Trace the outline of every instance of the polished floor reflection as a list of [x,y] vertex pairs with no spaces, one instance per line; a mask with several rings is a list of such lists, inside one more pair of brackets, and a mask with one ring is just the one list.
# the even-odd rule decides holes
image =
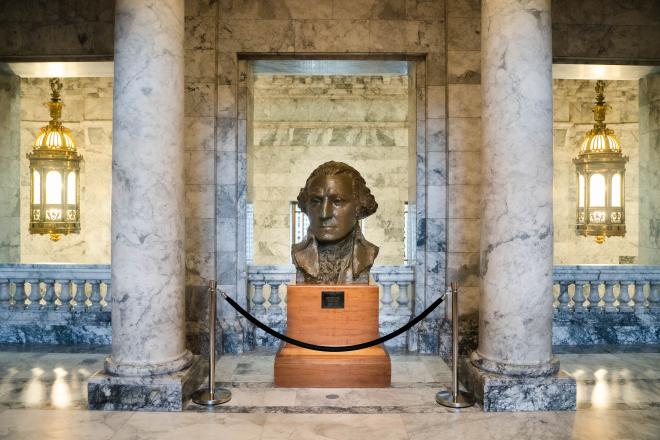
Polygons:
[[576,377],[578,385],[578,410],[574,412],[516,413],[483,413],[480,408],[470,408],[455,414],[434,403],[434,392],[450,383],[450,372],[440,358],[425,356],[392,356],[393,387],[388,389],[280,389],[272,387],[273,352],[265,352],[221,357],[218,367],[218,379],[233,392],[232,402],[209,411],[191,403],[183,414],[159,413],[95,412],[86,411],[86,378],[102,366],[108,347],[31,347],[0,346],[0,439],[178,439],[190,435],[197,439],[416,439],[458,438],[501,439],[660,439],[660,347],[606,347],[565,350],[558,354],[564,369]]

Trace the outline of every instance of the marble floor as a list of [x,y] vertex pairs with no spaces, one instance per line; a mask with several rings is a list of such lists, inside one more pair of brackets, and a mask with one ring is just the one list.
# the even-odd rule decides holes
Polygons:
[[0,346],[0,439],[193,439],[357,439],[362,440],[459,438],[464,439],[660,439],[660,347],[606,347],[565,350],[558,353],[562,368],[576,377],[578,386],[578,410],[573,412],[509,413],[484,413],[477,406],[454,413],[434,403],[435,392],[451,383],[451,375],[446,365],[437,357],[392,355],[393,387],[388,389],[279,389],[272,386],[273,352],[263,352],[221,357],[218,364],[218,380],[232,391],[232,401],[210,411],[191,403],[183,413],[144,413],[87,411],[85,380],[102,366],[108,347]]

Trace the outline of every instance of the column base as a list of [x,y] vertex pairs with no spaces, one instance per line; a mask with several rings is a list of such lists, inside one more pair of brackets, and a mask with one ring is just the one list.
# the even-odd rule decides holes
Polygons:
[[208,361],[200,356],[194,356],[191,364],[182,370],[168,374],[149,376],[116,376],[103,371],[97,372],[88,379],[88,409],[93,410],[157,411],[182,411],[191,394],[198,389],[205,380],[208,373]]
[[462,358],[459,373],[459,378],[466,388],[482,406],[484,411],[489,412],[518,411],[553,411],[576,410],[576,383],[574,378],[561,370],[551,375],[538,377],[518,376],[508,376],[485,371],[477,367],[467,358]]

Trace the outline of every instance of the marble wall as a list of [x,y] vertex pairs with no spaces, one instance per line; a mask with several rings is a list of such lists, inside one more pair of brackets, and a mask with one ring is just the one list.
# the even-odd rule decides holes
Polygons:
[[0,58],[20,60],[31,58],[52,57],[81,59],[99,58],[112,59],[113,51],[114,11],[114,0],[20,0],[20,1],[0,1]]
[[21,82],[20,129],[20,199],[21,215],[20,230],[21,263],[40,263],[44,262],[110,264],[110,227],[112,132],[112,78],[63,78],[62,100],[65,104],[62,113],[63,125],[70,129],[79,151],[83,156],[80,174],[81,233],[64,236],[57,242],[53,242],[45,235],[33,235],[29,233],[29,220],[30,186],[29,163],[26,157],[41,127],[46,126],[50,118],[45,102],[50,98],[50,86],[47,78],[23,78]]
[[[276,52],[283,55],[326,53],[365,54],[377,55],[399,53],[399,59],[416,61],[417,131],[416,166],[417,210],[416,308],[419,313],[444,289],[446,268],[446,200],[445,97],[446,69],[444,1],[359,1],[283,1],[274,9],[267,1],[222,1],[215,12],[196,2],[187,23],[188,69],[193,70],[205,52],[216,48],[217,64],[217,87],[203,79],[189,78],[187,85],[187,116],[196,120],[215,113],[216,146],[215,169],[207,171],[208,163],[201,157],[195,161],[205,165],[195,169],[195,178],[211,177],[211,171],[217,172],[216,201],[217,278],[220,287],[242,302],[246,301],[245,240],[246,155],[247,63],[237,54],[248,53],[255,57]],[[250,332],[231,310],[222,305],[223,350],[239,351],[250,347]],[[430,321],[409,341],[409,349],[437,350],[437,324]],[[187,227],[194,237],[204,223],[192,218]],[[204,273],[194,264],[188,264],[189,273]],[[195,72],[211,73],[206,67]]]
[[2,171],[0,175],[0,263],[20,262],[20,221],[19,196],[20,152],[18,147],[19,143],[20,93],[20,78],[16,76],[7,74],[0,74],[0,127],[0,167]]
[[404,258],[404,203],[409,200],[408,152],[409,130],[415,123],[409,108],[409,80],[407,75],[340,76],[254,75],[252,90],[252,115],[248,145],[248,201],[254,208],[253,265],[289,264],[291,241],[291,201],[295,201],[306,178],[318,165],[330,160],[347,162],[361,173],[378,202],[378,212],[363,221],[363,230],[368,240],[378,245],[380,249],[377,261],[378,265],[402,265]]
[[[660,59],[660,29],[658,22],[660,4],[655,0],[622,1],[618,0],[552,0],[553,42],[553,57],[562,62],[616,62],[638,64],[641,59],[647,64],[657,64]],[[0,58],[12,58],[52,56],[76,58],[91,57],[110,59],[113,52],[114,0],[81,1],[77,0],[22,0],[0,2]],[[216,10],[218,3],[223,3],[221,14],[228,16],[269,20],[286,20],[293,17],[308,20],[334,18],[350,20],[364,20],[376,18],[382,20],[398,20],[405,14],[426,20],[430,14],[440,11],[447,5],[448,16],[464,16],[469,11],[479,11],[480,0],[314,0],[248,1],[186,0],[187,13],[191,16],[201,9],[205,13]],[[360,38],[368,37],[368,32],[347,21],[343,23],[296,23],[300,44],[305,44],[306,36],[313,32],[333,32],[338,27]],[[323,45],[336,47],[338,52],[351,48],[342,41],[324,40]],[[402,41],[415,37],[413,27],[396,31]],[[389,32],[388,27],[378,26],[381,34]],[[462,63],[473,62],[465,58]]]
[[656,0],[636,0],[632,1],[610,0],[552,0],[552,32],[553,60],[566,63],[635,64],[657,65],[660,58],[660,3]]
[[479,1],[447,0],[447,109],[448,159],[447,212],[448,220],[447,243],[447,282],[457,282],[460,288],[459,311],[463,318],[462,327],[475,329],[479,295],[479,279],[481,164],[481,35],[481,9]]
[[591,109],[595,98],[595,80],[553,80],[554,181],[554,263],[559,265],[588,264],[618,264],[622,262],[642,264],[640,260],[640,194],[646,191],[640,184],[639,115],[639,90],[638,81],[606,81],[605,100],[611,107],[606,117],[607,126],[615,132],[621,143],[623,154],[630,158],[626,166],[625,184],[626,235],[622,237],[610,237],[602,244],[597,244],[594,238],[578,236],[575,231],[576,184],[575,166],[571,161],[578,155],[578,148],[586,132],[593,127],[593,113]]
[[639,264],[660,264],[660,73],[655,73],[647,76],[640,81],[640,142],[639,161],[640,165],[639,178],[640,189],[639,210]]

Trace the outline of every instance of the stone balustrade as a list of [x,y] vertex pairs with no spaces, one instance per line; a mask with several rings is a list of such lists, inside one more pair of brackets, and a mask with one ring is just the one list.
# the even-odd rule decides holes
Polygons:
[[0,308],[16,310],[64,311],[69,312],[79,311],[90,312],[109,310],[111,301],[110,276],[110,265],[50,264],[0,264]]
[[[405,265],[403,266],[376,266],[372,269],[371,274],[374,282],[380,286],[380,293],[381,313],[388,314],[395,314],[409,317],[411,314],[411,303],[412,305],[411,293],[414,287],[414,267]],[[393,290],[396,289],[396,303],[393,299]]]
[[[110,265],[50,264],[0,264],[0,342],[71,343],[109,343],[111,337],[110,326]],[[560,345],[615,343],[651,343],[660,339],[660,266],[605,265],[581,265],[577,266],[554,266],[554,305],[553,344]],[[248,266],[248,303],[250,312],[280,332],[286,331],[286,286],[295,281],[295,270],[292,265]],[[376,266],[371,270],[373,282],[380,286],[380,329],[382,334],[388,333],[404,324],[411,318],[414,300],[414,269],[410,266]],[[255,346],[275,346],[279,342],[260,331],[255,331]],[[387,343],[389,347],[405,347],[405,334]]]
[[[250,298],[250,310],[255,314],[282,314],[286,306],[286,285],[295,281],[295,267],[291,265],[248,266],[248,290]],[[381,313],[394,314],[409,316],[411,312],[411,299],[410,294],[414,285],[414,268],[410,266],[375,266],[371,272],[372,279],[380,288],[380,295]],[[396,293],[396,302],[393,298]]]
[[555,266],[554,271],[555,295],[555,307],[558,312],[571,312],[575,313],[596,312],[614,313],[612,312],[656,313],[660,312],[660,266],[644,266],[622,265],[611,266],[597,265],[580,265],[576,266]]

